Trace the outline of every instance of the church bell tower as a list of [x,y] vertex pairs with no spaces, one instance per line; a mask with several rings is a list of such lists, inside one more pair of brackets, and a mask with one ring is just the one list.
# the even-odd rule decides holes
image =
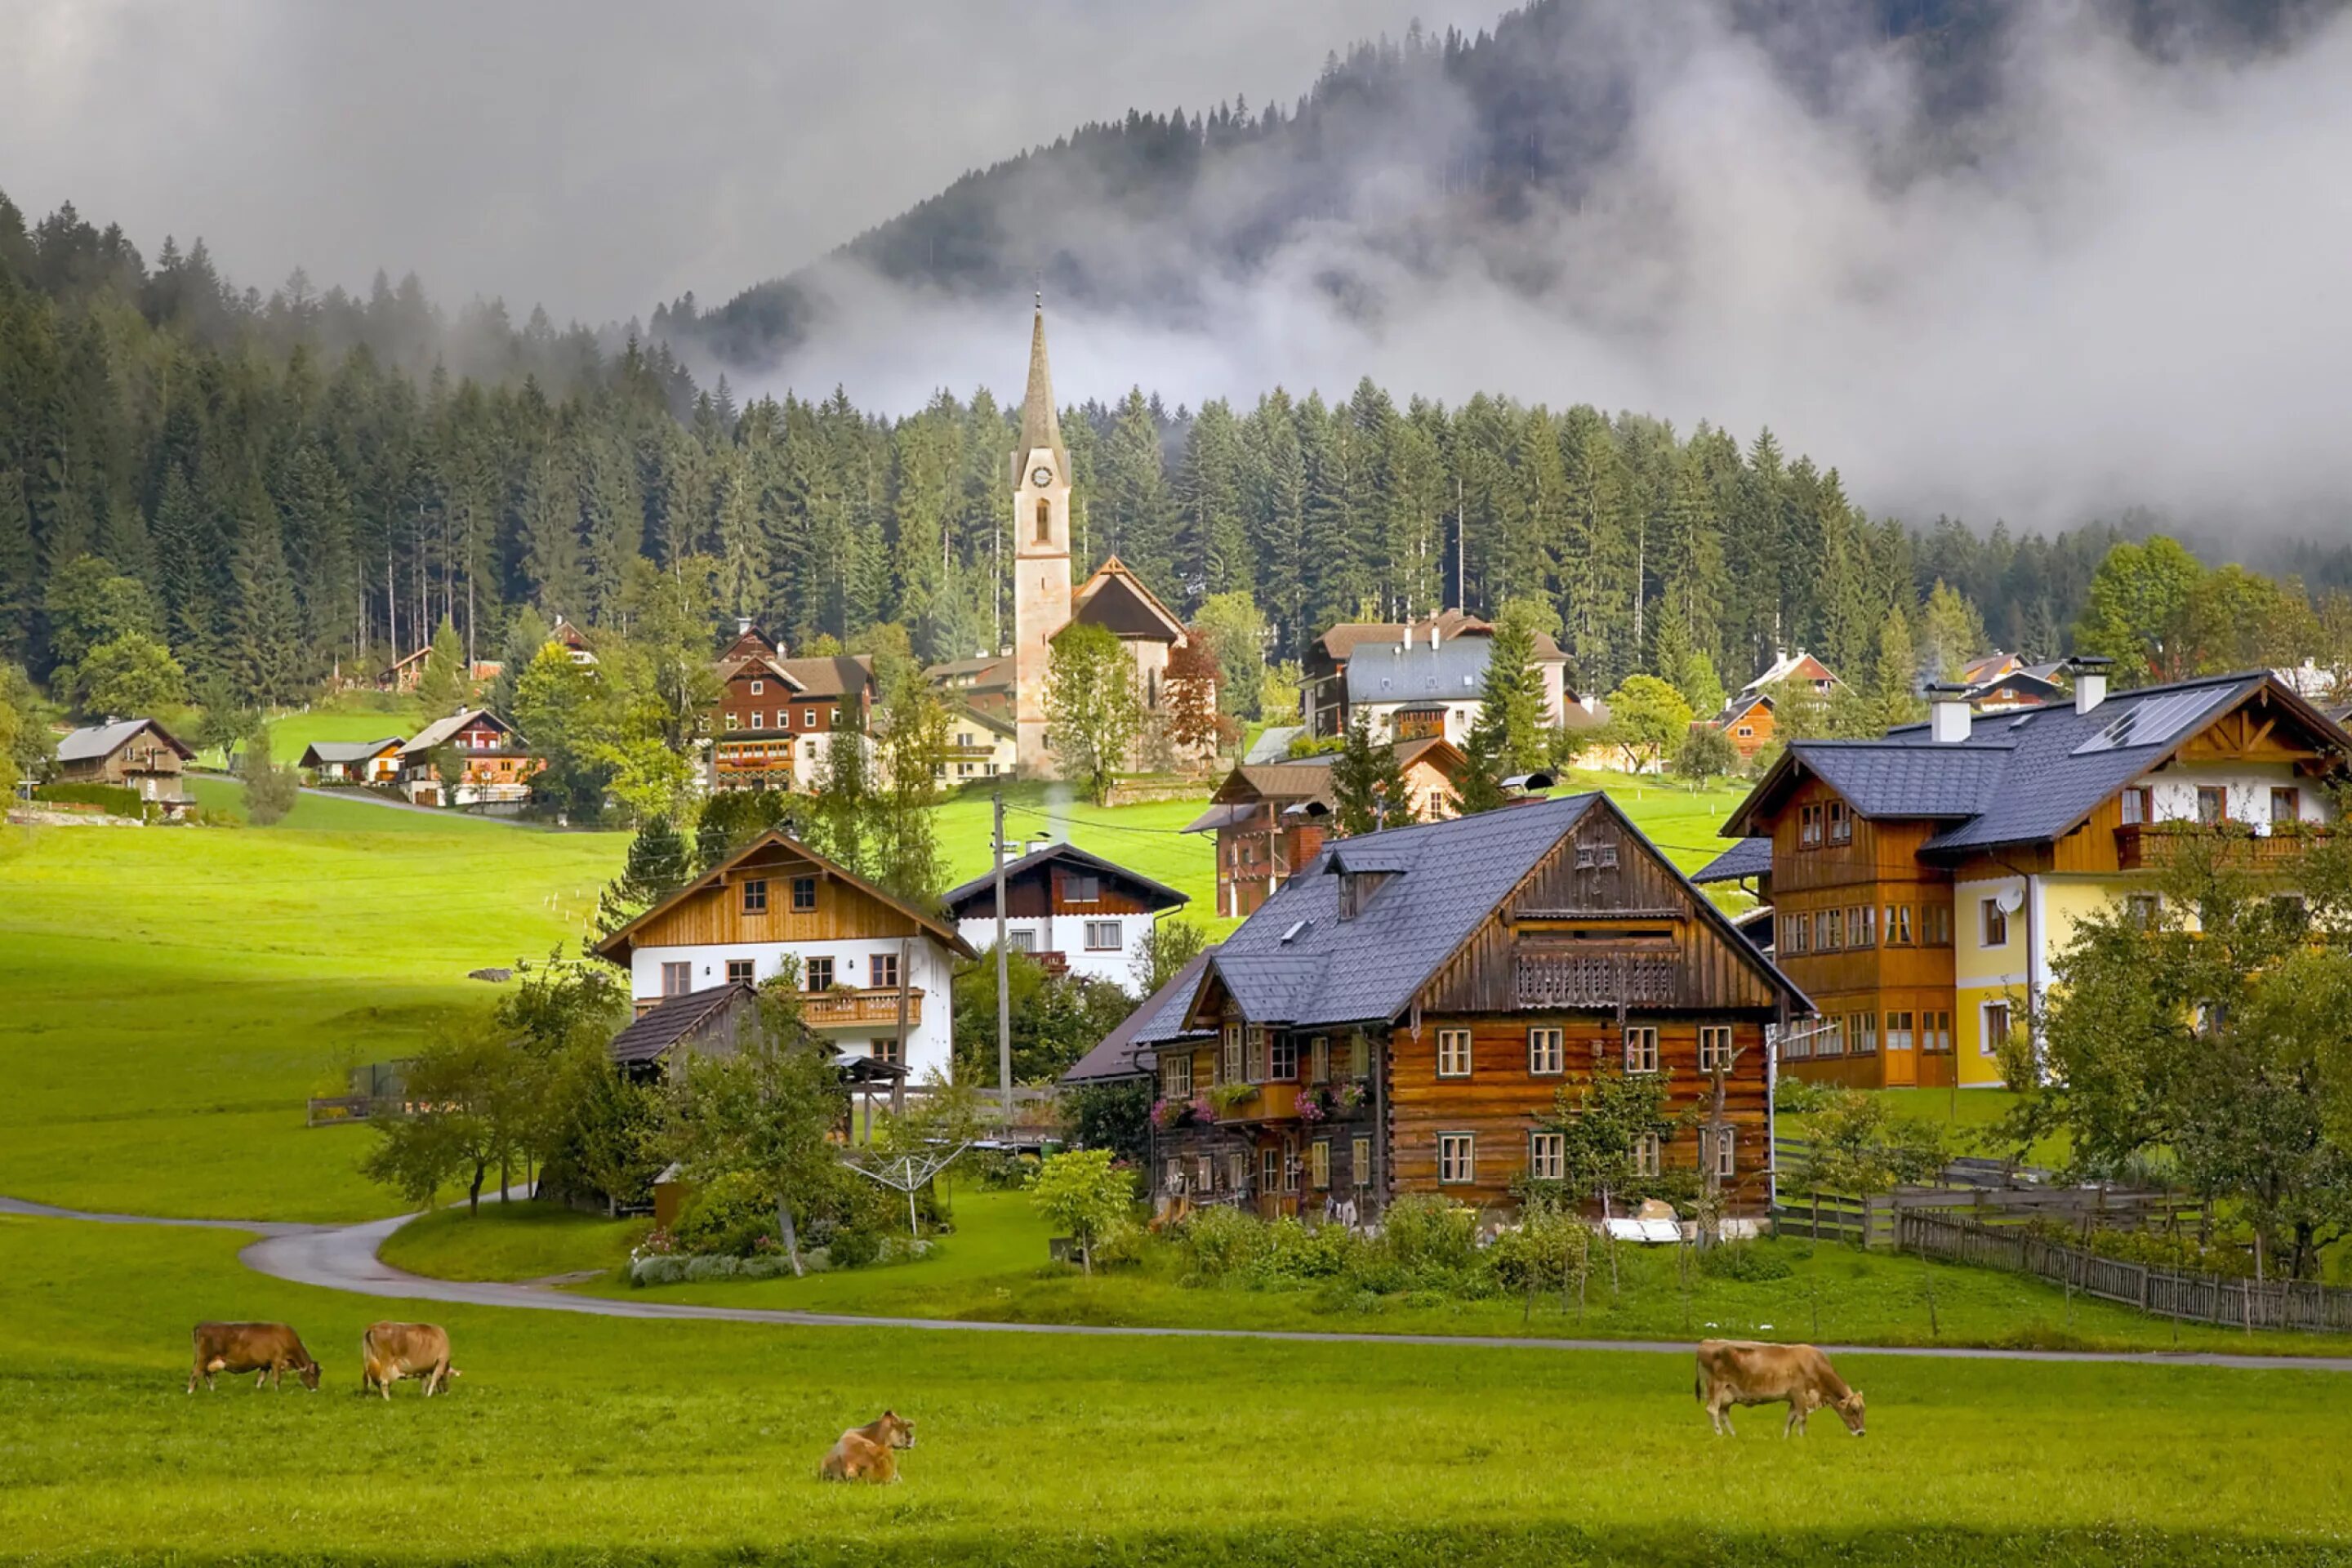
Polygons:
[[1045,694],[1051,640],[1069,623],[1072,585],[1069,539],[1070,463],[1061,437],[1052,389],[1040,299],[1034,322],[1028,376],[1017,447],[1013,456],[1014,659],[1014,712],[1017,774],[1026,778],[1055,777],[1053,755],[1048,747]]

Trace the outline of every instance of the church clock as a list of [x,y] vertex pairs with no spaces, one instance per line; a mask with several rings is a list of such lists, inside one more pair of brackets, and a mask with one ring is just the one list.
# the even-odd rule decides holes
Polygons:
[[1043,488],[1050,485],[1054,477],[1052,468],[1045,466],[1040,466],[1033,470],[1032,480],[1034,485]]

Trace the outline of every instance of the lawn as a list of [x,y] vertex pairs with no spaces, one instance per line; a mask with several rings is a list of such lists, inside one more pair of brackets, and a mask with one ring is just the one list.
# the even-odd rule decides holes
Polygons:
[[[0,1219],[0,1276],[10,1279],[10,1331],[0,1345],[0,1552],[26,1561],[219,1563],[1199,1563],[1360,1564],[1450,1563],[2168,1564],[2345,1561],[2352,1509],[2339,1374],[1842,1357],[1841,1368],[1870,1398],[1869,1436],[1855,1442],[1824,1416],[1805,1441],[1782,1442],[1773,1409],[1744,1412],[1737,1439],[1710,1436],[1682,1355],[982,1335],[608,1320],[355,1299],[268,1280],[237,1268],[237,1236]],[[288,1320],[325,1363],[322,1392],[183,1394],[190,1321],[201,1316]],[[406,1383],[389,1405],[356,1396],[356,1342],[375,1317],[425,1318],[448,1326],[464,1376],[447,1397],[426,1402]],[[834,1436],[890,1405],[917,1423],[919,1440],[891,1489],[826,1487],[812,1472]]]
[[612,1220],[536,1202],[486,1203],[477,1214],[461,1204],[425,1215],[400,1228],[378,1252],[383,1260],[405,1271],[438,1279],[522,1282],[595,1269],[612,1272],[625,1263],[631,1247],[651,1228],[649,1219]]

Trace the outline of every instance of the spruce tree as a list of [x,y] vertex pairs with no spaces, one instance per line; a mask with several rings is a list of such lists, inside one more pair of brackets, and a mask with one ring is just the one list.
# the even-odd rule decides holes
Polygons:
[[1406,825],[1416,819],[1410,790],[1392,744],[1374,742],[1366,715],[1360,710],[1331,771],[1335,824],[1340,835],[1353,837]]
[[1462,747],[1465,763],[1452,796],[1452,807],[1456,816],[1481,814],[1507,805],[1508,798],[1500,784],[1499,738],[1496,728],[1482,720],[1470,730]]
[[236,598],[230,624],[226,663],[242,696],[251,704],[265,708],[284,705],[310,685],[299,612],[292,575],[281,551],[276,510],[265,496],[256,496],[231,573]]
[[622,872],[602,890],[595,918],[598,931],[608,936],[683,886],[689,875],[688,845],[667,814],[655,814],[642,822],[632,841]]
[[470,676],[454,622],[445,616],[435,632],[417,688],[417,695],[428,721],[458,712],[472,690]]
[[0,467],[0,658],[22,658],[30,647],[37,607],[40,601],[39,571],[20,473],[13,468]]
[[1509,773],[1525,773],[1541,766],[1546,757],[1549,723],[1545,710],[1546,693],[1541,674],[1535,663],[1535,635],[1531,611],[1517,601],[1505,606],[1490,638],[1479,723],[1491,729],[1493,752]]

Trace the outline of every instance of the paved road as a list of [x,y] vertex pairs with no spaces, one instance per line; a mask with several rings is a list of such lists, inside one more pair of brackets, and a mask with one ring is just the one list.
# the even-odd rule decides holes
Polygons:
[[[638,1298],[610,1299],[555,1290],[543,1286],[441,1280],[409,1274],[382,1262],[376,1250],[410,1215],[342,1226],[275,1222],[173,1219],[79,1212],[0,1196],[0,1213],[119,1225],[140,1224],[245,1231],[261,1236],[239,1255],[247,1267],[273,1278],[369,1296],[642,1320],[738,1321],[799,1327],[893,1329],[1116,1338],[1199,1338],[1353,1344],[1689,1354],[1690,1342],[1050,1324],[858,1315],[693,1305]],[[2251,1370],[2352,1373],[2352,1356],[2287,1357],[2217,1353],[2120,1353],[1987,1349],[1827,1345],[1832,1353],[1956,1360],[2143,1364]]]

